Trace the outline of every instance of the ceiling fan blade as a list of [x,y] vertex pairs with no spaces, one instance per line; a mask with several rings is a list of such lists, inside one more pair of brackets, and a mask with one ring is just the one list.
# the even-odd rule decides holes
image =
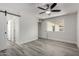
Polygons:
[[42,13],[38,13],[41,14],[46,13],[44,12],[40,12]]
[[58,3],[53,3],[50,8],[53,9],[57,4]]
[[51,12],[60,12],[62,10],[51,10]]
[[40,9],[45,10],[47,10],[41,7],[38,7]]

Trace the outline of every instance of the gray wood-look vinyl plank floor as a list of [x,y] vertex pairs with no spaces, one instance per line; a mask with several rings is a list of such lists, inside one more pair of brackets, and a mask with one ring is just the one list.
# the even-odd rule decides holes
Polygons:
[[21,45],[20,46],[14,43],[10,42],[9,41],[9,45],[8,48],[2,51],[0,51],[0,55],[3,56],[79,56],[79,50],[75,44],[66,43],[52,40],[48,39],[39,39],[31,42],[25,43]]

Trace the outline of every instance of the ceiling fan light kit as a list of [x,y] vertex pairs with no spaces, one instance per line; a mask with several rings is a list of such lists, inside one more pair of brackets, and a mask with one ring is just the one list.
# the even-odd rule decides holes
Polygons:
[[46,11],[46,14],[50,14],[52,12],[50,11]]

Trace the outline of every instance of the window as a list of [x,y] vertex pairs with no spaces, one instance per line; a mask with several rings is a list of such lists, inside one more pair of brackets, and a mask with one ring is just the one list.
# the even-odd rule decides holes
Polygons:
[[47,31],[57,32],[61,31],[62,33],[64,30],[64,20],[53,20],[51,21],[47,21]]

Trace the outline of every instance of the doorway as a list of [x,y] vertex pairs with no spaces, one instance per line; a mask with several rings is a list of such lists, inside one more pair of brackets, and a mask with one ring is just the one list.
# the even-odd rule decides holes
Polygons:
[[40,38],[41,34],[41,22],[38,22],[38,40]]
[[9,41],[10,39],[10,41],[15,43],[19,38],[19,17],[13,15],[7,14],[6,18],[7,16],[7,22],[8,20],[7,25],[7,35]]

